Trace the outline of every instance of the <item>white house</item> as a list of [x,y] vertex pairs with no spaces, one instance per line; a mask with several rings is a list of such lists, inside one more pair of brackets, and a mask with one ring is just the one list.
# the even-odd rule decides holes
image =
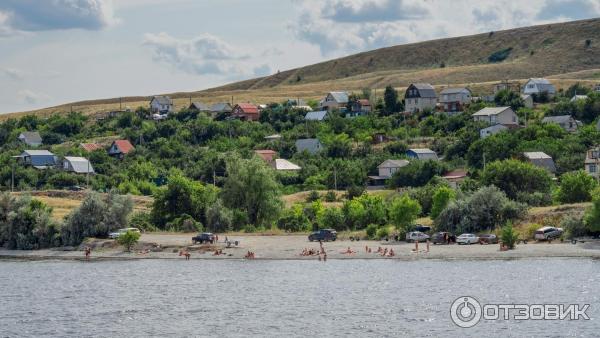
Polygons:
[[328,93],[325,98],[321,100],[320,105],[322,110],[326,110],[329,111],[333,109],[345,110],[349,99],[348,93],[344,91],[334,91]]
[[439,103],[442,105],[445,112],[459,112],[463,110],[463,106],[470,103],[472,99],[472,95],[471,91],[467,88],[447,88],[440,91]]
[[66,156],[63,161],[63,170],[72,172],[77,173],[83,173],[87,174],[88,173],[93,174],[94,170],[90,162],[86,159],[82,157],[72,157]]
[[487,123],[491,124],[518,125],[518,118],[516,114],[511,107],[485,107],[472,115],[475,121],[487,122]]
[[167,96],[153,96],[150,102],[150,109],[153,113],[164,114],[168,114],[172,112],[173,112],[173,101]]
[[378,166],[378,173],[379,178],[391,178],[394,173],[399,169],[408,165],[410,161],[404,160],[393,160],[390,159],[386,160]]
[[480,129],[480,138],[484,138],[498,133],[504,130],[508,130],[508,127],[502,124],[496,124],[494,125]]
[[409,86],[406,90],[405,95],[405,111],[412,113],[422,111],[426,109],[435,109],[437,102],[437,97],[434,87],[427,83],[414,83]]
[[599,176],[600,168],[600,147],[594,147],[596,148],[589,149],[586,154],[586,158],[584,164],[584,168],[587,173],[596,178],[600,177]]
[[541,78],[530,78],[523,88],[523,94],[534,94],[538,95],[542,93],[547,93],[549,97],[553,97],[556,93],[556,89],[547,79]]

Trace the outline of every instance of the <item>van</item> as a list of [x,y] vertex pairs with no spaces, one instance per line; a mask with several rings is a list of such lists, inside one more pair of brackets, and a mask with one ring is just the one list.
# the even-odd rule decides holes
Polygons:
[[546,226],[539,229],[535,231],[534,238],[534,239],[539,240],[551,240],[559,238],[563,233],[564,232],[562,228],[558,228]]

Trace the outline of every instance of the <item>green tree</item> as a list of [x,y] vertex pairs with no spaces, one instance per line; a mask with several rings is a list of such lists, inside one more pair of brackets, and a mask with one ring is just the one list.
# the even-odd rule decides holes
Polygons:
[[406,187],[410,186],[415,187],[425,186],[435,175],[440,176],[447,171],[446,165],[438,161],[430,160],[422,161],[418,160],[410,161],[410,164],[399,169],[393,174],[389,184],[393,187]]
[[563,174],[560,178],[560,186],[557,192],[557,199],[562,203],[573,203],[591,201],[591,193],[598,185],[595,179],[584,171],[582,170],[577,171]]
[[521,193],[527,193],[529,194],[537,192],[548,193],[550,190],[552,181],[550,176],[547,171],[528,163],[515,160],[503,160],[488,164],[482,173],[481,180],[484,185],[493,185],[504,191],[509,198],[514,199]]
[[384,93],[384,103],[385,111],[388,115],[392,113],[397,111],[398,103],[398,92],[391,86],[386,86]]
[[592,204],[590,208],[586,212],[584,218],[584,222],[588,230],[593,233],[600,233],[600,188],[596,188],[592,193]]
[[117,242],[124,247],[127,252],[130,252],[133,247],[139,240],[140,236],[141,236],[139,232],[129,231],[125,232],[127,233],[122,234],[117,238]]
[[348,228],[344,218],[344,214],[340,208],[334,207],[329,208],[325,208],[322,214],[319,215],[318,219],[318,223],[321,228],[330,228],[339,231],[347,230]]
[[505,89],[497,92],[494,98],[495,104],[498,106],[509,106],[516,112],[519,108],[524,107],[524,102],[519,93]]
[[52,209],[40,201],[27,196],[16,197],[12,196],[8,193],[0,193],[0,247],[5,247],[9,249],[20,249],[27,250],[43,248],[60,245],[59,229],[57,224],[53,222],[50,216]]
[[421,207],[417,201],[411,198],[407,195],[402,195],[402,196],[393,200],[389,207],[389,218],[393,225],[395,225],[397,229],[406,231],[409,227],[414,222],[421,212]]
[[504,245],[505,245],[510,249],[514,249],[514,248],[519,236],[517,232],[516,232],[513,227],[510,223],[508,224],[502,228],[501,233],[501,240],[503,244]]
[[225,205],[231,208],[238,208],[243,210],[247,213],[249,222],[257,226],[270,226],[273,221],[277,219],[282,206],[280,186],[275,177],[273,170],[265,165],[264,161],[257,158],[253,158],[248,160],[244,160],[234,156],[227,160],[227,177],[221,195]]
[[455,198],[455,192],[452,188],[445,186],[440,186],[435,192],[433,196],[433,200],[432,205],[430,216],[433,219],[437,218],[442,211],[447,206],[449,202]]

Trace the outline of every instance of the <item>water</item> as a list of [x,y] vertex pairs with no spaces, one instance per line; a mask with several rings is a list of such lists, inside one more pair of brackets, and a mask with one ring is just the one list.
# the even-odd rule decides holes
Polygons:
[[[263,336],[268,337],[356,337],[417,336],[421,337],[462,336],[597,336],[600,325],[600,304],[597,290],[600,277],[600,262],[586,259],[534,259],[507,261],[457,261],[331,260],[325,263],[314,261],[259,261],[163,260],[76,262],[50,261],[28,262],[0,261],[0,337],[41,336],[76,337],[224,336],[231,337]],[[483,321],[473,328],[461,329],[451,322],[449,314],[450,305],[458,296],[470,295],[485,303],[590,303],[590,321]]]

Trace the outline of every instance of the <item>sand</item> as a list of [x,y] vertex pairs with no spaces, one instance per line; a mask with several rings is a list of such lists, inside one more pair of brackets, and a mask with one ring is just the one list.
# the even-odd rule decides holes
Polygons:
[[[133,252],[128,253],[111,240],[93,240],[88,243],[94,247],[91,258],[95,260],[108,259],[184,259],[177,254],[181,248],[189,249],[192,259],[242,259],[247,251],[254,251],[256,259],[268,259],[285,260],[290,259],[317,260],[318,256],[300,256],[302,249],[319,249],[319,243],[309,243],[306,235],[289,235],[269,236],[247,235],[228,235],[228,239],[239,241],[239,247],[225,248],[224,235],[219,236],[219,242],[214,245],[192,245],[191,238],[194,234],[177,234],[151,233],[142,235],[140,242]],[[514,250],[500,251],[498,245],[430,245],[429,252],[427,252],[425,243],[419,243],[419,253],[414,251],[416,245],[403,242],[337,240],[339,241],[324,243],[328,259],[387,259],[406,260],[429,259],[458,260],[483,259],[509,259],[530,258],[577,257],[600,258],[600,242],[591,242],[572,244],[568,242],[531,242],[527,244],[519,244]],[[83,252],[80,247],[69,251],[60,248],[28,251],[18,250],[0,250],[0,259],[83,259]],[[375,253],[378,247],[393,249],[396,257],[383,257]],[[213,256],[214,248],[223,249],[224,255]],[[342,253],[349,247],[357,253],[351,254]],[[372,248],[372,253],[365,252],[365,246]],[[144,249],[151,249],[146,253],[140,253]]]

